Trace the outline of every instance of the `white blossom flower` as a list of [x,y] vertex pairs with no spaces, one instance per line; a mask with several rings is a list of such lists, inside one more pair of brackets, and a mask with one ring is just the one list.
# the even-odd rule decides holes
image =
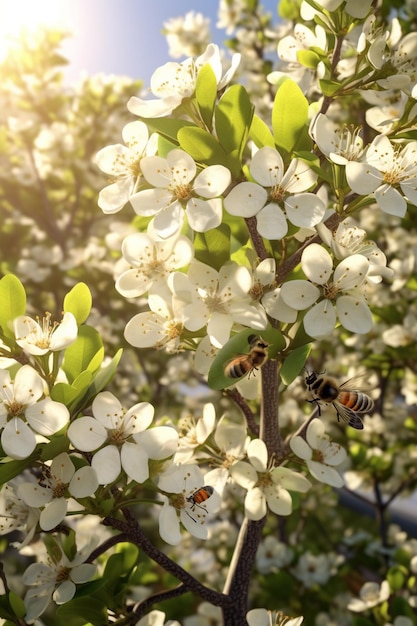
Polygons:
[[364,152],[364,147],[363,140],[360,135],[360,128],[353,128],[349,126],[341,126],[329,119],[326,115],[319,113],[312,121],[310,128],[310,134],[322,153],[334,163],[338,165],[346,165],[348,168],[351,161],[360,161]]
[[369,146],[366,152],[366,162],[351,163],[350,168],[346,170],[346,176],[349,185],[354,192],[362,195],[373,194],[378,205],[385,213],[401,217],[405,216],[407,206],[406,199],[413,204],[417,204],[417,141],[412,141],[404,146],[393,146],[386,135],[378,135]]
[[165,239],[179,232],[183,222],[185,209],[190,227],[197,232],[205,232],[220,225],[222,218],[222,202],[221,195],[229,185],[231,181],[231,173],[227,168],[221,165],[210,165],[197,174],[197,166],[191,156],[181,149],[174,149],[169,152],[166,158],[158,156],[153,156],[142,159],[141,166],[144,177],[154,188],[144,189],[131,196],[130,201],[136,213],[143,216],[155,216],[153,222],[153,228],[158,235]]
[[74,342],[78,334],[78,328],[76,320],[72,313],[66,311],[61,322],[51,323],[51,313],[46,313],[43,319],[39,322],[28,316],[19,316],[13,322],[14,331],[16,338],[16,342],[23,350],[29,354],[38,356],[46,354],[50,351],[59,351],[64,349],[69,345]]
[[173,58],[179,58],[185,56],[193,57],[203,53],[211,39],[210,26],[210,19],[206,17],[201,13],[193,11],[189,11],[183,16],[170,19],[164,23],[164,32],[169,48],[169,55]]
[[81,451],[92,451],[99,449],[93,456],[91,465],[96,471],[99,483],[104,485],[109,484],[116,480],[123,469],[127,476],[139,483],[146,481],[149,476],[148,458],[163,459],[173,454],[176,450],[178,435],[173,428],[160,426],[146,431],[152,422],[154,414],[154,408],[149,402],[142,402],[125,411],[116,397],[111,392],[101,392],[95,398],[92,405],[93,416],[84,416],[77,419],[71,424],[68,430],[68,437],[75,448]]
[[361,292],[361,287],[365,282],[370,263],[367,258],[359,254],[351,255],[340,262],[334,271],[332,281],[333,261],[329,253],[320,245],[313,243],[304,249],[301,260],[301,265],[304,273],[310,280],[293,280],[283,284],[281,291],[282,298],[287,305],[297,310],[311,309],[305,314],[303,322],[305,330],[313,338],[328,336],[336,326],[336,311],[340,322],[347,330],[360,334],[367,333],[372,327],[372,316],[369,308]]
[[13,543],[15,547],[22,548],[30,543],[35,533],[39,519],[40,513],[38,509],[27,505],[22,498],[18,497],[17,490],[24,479],[21,474],[21,476],[12,480],[3,486],[0,492],[0,535],[7,534],[16,530],[22,531],[24,540],[20,543]]
[[250,271],[245,267],[232,262],[223,265],[218,272],[212,267],[193,259],[188,270],[188,278],[194,286],[193,301],[185,307],[184,311],[186,318],[185,325],[188,330],[195,331],[207,325],[207,333],[212,344],[216,347],[221,348],[229,338],[234,322],[257,330],[265,329],[267,325],[267,318],[264,310],[258,303],[254,303],[250,294],[252,283],[252,277]]
[[166,623],[166,626],[181,626],[179,622],[170,620],[167,623],[165,620],[165,615],[162,611],[156,610],[152,610],[137,622],[136,622],[135,626],[164,626]]
[[32,588],[27,591],[24,600],[26,611],[25,621],[31,623],[43,614],[52,600],[58,605],[63,604],[72,599],[76,591],[76,585],[84,583],[91,579],[96,570],[96,565],[85,563],[91,551],[91,547],[87,546],[76,554],[71,561],[62,550],[60,558],[56,555],[53,562],[45,563],[32,563],[25,571],[22,578],[23,583]]
[[96,154],[95,161],[98,167],[106,173],[112,176],[112,182],[99,192],[98,204],[104,213],[111,214],[118,212],[125,206],[129,199],[135,192],[142,178],[142,174],[140,164],[143,157],[156,154],[158,134],[154,133],[150,138],[146,124],[140,121],[127,123],[121,132],[126,145],[120,144],[110,145],[103,148]]
[[417,320],[415,314],[409,311],[405,316],[401,324],[394,324],[382,332],[382,337],[385,344],[394,348],[403,347],[411,345],[415,345],[417,338]]
[[[220,495],[210,486],[205,484],[204,477],[198,465],[186,464],[178,466],[174,465],[170,466],[167,471],[159,476],[158,487],[165,493],[161,495],[163,504],[159,517],[159,530],[161,538],[166,542],[172,545],[176,545],[181,541],[180,522],[193,535],[201,539],[208,539],[208,528],[206,524],[207,514],[213,512],[220,506]],[[204,500],[200,503],[195,500],[195,496],[202,488],[204,492]],[[168,498],[166,494],[171,494]]]
[[388,600],[390,596],[390,589],[388,581],[384,580],[380,585],[375,582],[366,582],[361,588],[359,594],[361,598],[353,599],[348,603],[348,607],[351,611],[360,612],[370,609]]
[[39,523],[42,530],[49,531],[56,527],[65,517],[68,507],[68,497],[83,498],[92,496],[98,487],[97,473],[89,466],[84,466],[76,470],[70,456],[66,453],[62,453],[55,457],[39,483],[27,482],[20,484],[17,490],[18,496],[30,507],[41,508]]
[[248,444],[247,453],[250,463],[243,461],[239,461],[230,468],[231,476],[236,483],[248,490],[245,499],[245,515],[252,520],[260,520],[267,514],[267,507],[278,515],[290,515],[292,511],[292,499],[289,490],[305,492],[310,488],[311,484],[305,477],[285,467],[268,467],[268,455],[265,443],[259,439],[254,439]]
[[321,223],[316,226],[316,230],[325,244],[330,247],[337,259],[343,259],[354,254],[361,254],[367,258],[369,262],[369,267],[366,278],[375,283],[381,282],[382,278],[389,279],[393,277],[394,271],[390,268],[385,267],[387,260],[385,255],[378,247],[374,241],[366,239],[367,235],[366,231],[358,227],[350,217],[339,223],[337,229],[333,232],[328,229],[324,223]]
[[285,543],[280,541],[274,535],[267,535],[262,541],[256,555],[256,566],[258,571],[262,574],[268,574],[273,572],[277,572],[283,568],[287,567],[292,561],[294,557],[294,552],[292,548]]
[[169,273],[186,266],[192,259],[194,250],[191,241],[185,236],[176,236],[161,240],[156,240],[146,233],[132,233],[125,238],[122,245],[122,253],[124,258],[130,266],[117,278],[115,286],[119,293],[128,298],[139,296],[150,290],[153,286],[165,281]]
[[378,28],[374,28],[375,16],[372,17],[368,31],[370,44],[367,54],[368,61],[376,69],[382,71],[376,77],[376,84],[385,90],[391,90],[400,89],[408,93],[416,81],[417,75],[417,33],[411,32],[402,37],[402,29],[398,18],[394,17],[391,21],[391,30],[383,32]]
[[303,620],[302,616],[290,619],[281,612],[279,611],[271,611],[261,608],[256,609],[252,609],[247,613],[246,618],[249,625],[250,626],[301,626]]
[[301,89],[305,92],[308,88],[313,74],[313,70],[300,63],[298,59],[298,52],[308,50],[312,47],[327,51],[327,42],[326,33],[323,27],[319,25],[316,26],[314,32],[303,24],[297,23],[294,27],[292,34],[281,38],[278,43],[277,49],[277,53],[280,60],[288,64],[285,68],[285,71],[273,71],[267,75],[267,80],[272,84],[278,84],[281,79],[285,76],[289,76],[299,84]]
[[[137,314],[127,323],[124,332],[125,339],[133,346],[143,348],[165,349],[166,352],[171,353],[179,352],[183,349],[182,336],[185,326],[184,303],[174,295],[171,294],[162,296],[158,294],[154,293],[148,295],[148,304],[151,310]],[[171,302],[167,301],[170,296]]]
[[306,438],[299,436],[292,437],[289,442],[291,449],[299,458],[304,459],[311,474],[318,480],[334,487],[340,488],[344,485],[344,481],[342,477],[335,468],[343,463],[347,457],[346,452],[339,444],[330,441],[326,434],[323,422],[318,419],[314,419],[309,425],[306,432]]
[[[352,17],[361,19],[367,16],[371,8],[372,0],[346,0],[345,6],[342,9]],[[329,12],[336,11],[344,0],[321,0],[320,4],[320,8],[324,9]],[[314,19],[314,15],[319,12],[306,2],[302,2],[302,15],[303,19]]]
[[317,195],[310,193],[300,193],[313,186],[318,176],[305,163],[297,159],[293,159],[285,173],[283,160],[279,152],[272,147],[266,146],[256,152],[249,167],[251,175],[256,182],[243,182],[235,186],[225,198],[224,205],[229,214],[248,218],[256,215],[257,229],[261,236],[275,240],[281,239],[287,234],[288,228],[287,219],[294,225],[300,227],[313,227],[322,220],[325,213],[325,207]]
[[337,571],[338,566],[344,562],[344,556],[333,553],[315,555],[311,551],[307,550],[300,557],[294,570],[295,576],[302,582],[305,587],[310,588],[316,585],[325,585],[328,581]]
[[217,45],[210,43],[203,54],[196,59],[189,58],[181,63],[170,62],[158,68],[152,76],[150,89],[156,99],[144,100],[134,96],[130,98],[127,106],[130,112],[140,117],[149,118],[159,117],[168,115],[181,104],[184,99],[190,98],[194,95],[198,73],[203,66],[209,63],[213,70],[216,78],[218,91],[223,89],[231,80],[240,62],[241,54],[234,54],[228,71],[222,76],[222,67],[220,51]]
[[179,445],[174,457],[174,463],[184,464],[190,461],[194,454],[195,449],[203,444],[214,430],[216,418],[215,409],[213,403],[206,403],[203,408],[202,415],[196,419],[192,415],[180,420],[178,425],[179,433]]
[[63,428],[69,420],[70,416],[67,407],[61,403],[52,400],[48,397],[40,399],[44,392],[44,382],[38,373],[29,365],[24,365],[16,373],[14,380],[11,379],[10,373],[6,370],[0,370],[0,416],[1,442],[4,452],[13,459],[25,459],[33,452],[36,446],[36,434],[49,437]]
[[227,0],[220,0],[219,3],[217,17],[218,15],[218,20],[216,24],[216,28],[226,30],[226,35],[230,36],[237,26],[243,12],[248,9],[244,0],[234,0],[233,5]]

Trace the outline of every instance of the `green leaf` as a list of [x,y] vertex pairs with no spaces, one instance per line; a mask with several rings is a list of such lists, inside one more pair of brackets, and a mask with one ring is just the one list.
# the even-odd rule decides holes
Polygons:
[[23,472],[26,468],[30,466],[32,461],[38,457],[38,451],[34,451],[31,456],[25,459],[21,460],[14,460],[6,462],[0,464],[0,485],[4,484]]
[[278,6],[278,10],[280,17],[290,21],[299,20],[300,16],[300,12],[299,3],[292,0],[280,0]]
[[314,70],[317,66],[320,61],[319,55],[314,52],[310,50],[297,50],[297,59],[300,64],[306,67]]
[[321,90],[322,90],[324,96],[332,97],[340,90],[341,86],[339,82],[328,80],[323,79],[319,81]]
[[[3,593],[0,597],[0,618],[7,620],[4,624],[4,626],[14,626],[16,623],[16,617],[13,613],[9,599],[9,595]],[[9,621],[9,619],[12,620],[13,621]]]
[[204,233],[196,233],[194,242],[195,255],[196,259],[213,267],[217,270],[230,259],[230,227],[224,223],[215,229],[212,229]]
[[15,339],[14,333],[11,327],[13,320],[17,317],[25,314],[26,310],[26,295],[24,287],[18,278],[12,274],[8,274],[0,280],[0,325],[5,336],[11,338]]
[[217,80],[213,69],[209,63],[208,63],[199,70],[197,77],[195,94],[200,113],[203,120],[209,130],[212,130],[213,115],[217,94]]
[[180,147],[191,155],[195,161],[208,165],[221,164],[227,167],[228,157],[225,151],[214,136],[201,128],[193,127],[186,127],[180,129],[178,133],[178,139]]
[[66,349],[63,364],[63,369],[67,376],[70,383],[75,380],[78,375],[87,369],[98,351],[102,349],[102,341],[100,335],[92,326],[80,326],[77,340]]
[[408,575],[407,569],[400,565],[391,567],[388,571],[387,576],[391,591],[394,592],[401,590],[403,587],[406,579]]
[[249,133],[250,137],[254,141],[255,145],[259,148],[267,146],[275,147],[274,139],[268,126],[260,117],[255,114],[253,117]]
[[276,145],[283,148],[289,153],[293,151],[302,134],[308,120],[308,102],[298,85],[293,81],[288,79],[281,85],[276,94],[273,107],[272,116],[272,124],[274,137]]
[[79,390],[75,388],[70,384],[65,383],[56,383],[51,391],[51,396],[52,400],[65,404],[68,408],[72,403],[79,395]]
[[280,373],[281,379],[286,386],[290,385],[300,373],[304,367],[311,350],[311,344],[306,344],[290,352],[290,353],[283,363]]
[[215,125],[217,136],[227,152],[231,153],[236,150],[240,158],[246,143],[253,116],[254,108],[244,87],[240,85],[232,85],[223,95],[215,111]]
[[26,613],[26,608],[23,599],[12,591],[8,595],[9,601],[12,608],[15,614],[19,619],[23,620]]
[[93,379],[88,389],[85,397],[83,401],[83,406],[85,406],[101,391],[107,386],[113,377],[116,371],[122,355],[124,351],[120,348],[109,364],[99,370]]
[[177,135],[180,130],[185,127],[195,127],[194,123],[182,119],[158,118],[150,119],[140,118],[148,126],[149,132],[157,132],[161,136],[177,145],[178,145]]
[[84,323],[90,313],[92,304],[92,298],[91,293],[86,283],[80,282],[73,287],[70,292],[65,295],[63,308],[65,312],[71,312],[76,319],[78,325]]
[[60,454],[64,452],[68,452],[69,446],[69,441],[67,435],[59,435],[52,438],[50,442],[43,446],[41,454],[41,461],[46,461],[54,458]]
[[[208,383],[211,388],[217,390],[225,389],[235,384],[242,379],[231,378],[225,374],[225,367],[229,362],[237,356],[249,353],[250,349],[248,338],[252,335],[257,335],[257,332],[252,329],[245,329],[231,338],[215,357],[208,374]],[[264,334],[262,331],[261,338],[264,339]]]
[[55,622],[56,626],[68,626],[69,623],[72,626],[85,626],[89,624],[94,624],[94,626],[108,626],[108,622],[105,598],[101,599],[91,596],[86,597],[77,597],[66,603],[58,607],[56,614],[57,621]]

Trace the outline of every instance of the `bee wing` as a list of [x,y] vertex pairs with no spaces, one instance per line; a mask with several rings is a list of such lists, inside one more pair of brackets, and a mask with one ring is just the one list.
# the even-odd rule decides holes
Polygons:
[[362,420],[356,412],[340,403],[335,401],[333,404],[336,410],[338,418],[340,417],[343,421],[352,427],[356,429],[361,430],[364,428]]
[[360,374],[345,381],[338,386],[344,391],[360,391],[364,392],[368,391],[372,388],[370,384],[366,381],[367,374],[368,373],[364,372]]

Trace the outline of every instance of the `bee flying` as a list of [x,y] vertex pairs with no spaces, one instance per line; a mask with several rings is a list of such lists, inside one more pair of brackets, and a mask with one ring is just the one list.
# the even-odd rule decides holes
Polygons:
[[240,378],[247,374],[249,378],[253,371],[258,369],[265,363],[268,358],[267,348],[269,344],[265,342],[259,337],[255,335],[249,335],[248,340],[250,349],[250,353],[238,355],[228,362],[225,367],[225,375],[231,378]]
[[367,413],[372,410],[374,403],[371,397],[366,394],[355,387],[354,379],[348,380],[340,384],[336,378],[322,374],[313,371],[306,376],[305,381],[309,390],[313,395],[313,399],[308,401],[317,404],[319,411],[321,415],[320,402],[332,404],[336,411],[338,419],[340,418],[352,427],[359,430],[363,429],[363,422],[357,413]]

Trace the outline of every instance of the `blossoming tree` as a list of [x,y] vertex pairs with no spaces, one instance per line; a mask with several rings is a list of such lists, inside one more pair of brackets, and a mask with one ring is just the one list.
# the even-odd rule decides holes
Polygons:
[[[415,623],[417,544],[387,520],[387,511],[398,495],[410,493],[417,485],[415,404],[417,400],[415,282],[417,171],[417,35],[382,2],[329,0],[280,3],[281,22],[276,27],[255,0],[220,1],[219,25],[227,29],[234,54],[227,65],[219,48],[210,42],[205,17],[191,13],[164,25],[172,54],[189,57],[156,69],[151,81],[152,97],[137,96],[137,85],[120,85],[115,107],[93,153],[80,118],[105,117],[96,103],[97,86],[89,85],[68,103],[49,93],[51,112],[39,106],[29,120],[18,89],[4,89],[6,103],[16,105],[21,119],[3,119],[4,134],[18,139],[3,149],[9,170],[2,195],[10,232],[17,233],[24,214],[50,261],[32,252],[30,233],[20,234],[26,265],[9,253],[0,284],[1,369],[0,410],[0,532],[17,540],[4,545],[0,615],[5,624],[165,624],[222,624],[228,626],[352,624],[409,626]],[[80,145],[69,143],[48,162],[47,154],[64,129],[55,120],[68,111]],[[377,514],[372,530],[342,506],[347,495],[373,507]],[[36,49],[45,64],[54,41],[51,37]],[[35,314],[43,296],[57,313]],[[34,102],[46,97],[40,81],[33,81]],[[369,387],[364,391],[348,379],[360,374]],[[97,170],[81,174],[79,151],[87,164]],[[41,204],[31,215],[27,203],[32,196]],[[99,170],[112,177],[107,186],[99,177]],[[20,89],[22,70],[11,77]],[[96,241],[100,231],[108,250]]]

